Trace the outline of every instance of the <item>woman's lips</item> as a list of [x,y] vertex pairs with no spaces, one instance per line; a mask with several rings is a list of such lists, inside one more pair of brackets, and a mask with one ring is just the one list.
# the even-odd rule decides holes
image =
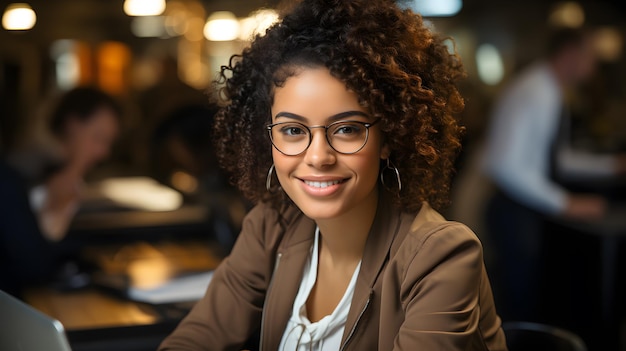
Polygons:
[[330,179],[322,180],[300,179],[303,185],[303,190],[308,194],[314,196],[328,196],[338,192],[342,185],[347,179]]

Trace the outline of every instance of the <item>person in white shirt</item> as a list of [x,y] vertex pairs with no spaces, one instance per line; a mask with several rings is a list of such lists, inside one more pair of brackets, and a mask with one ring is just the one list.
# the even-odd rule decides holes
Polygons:
[[592,75],[594,71],[595,61],[593,50],[593,38],[590,32],[576,29],[563,29],[554,33],[549,43],[547,57],[527,68],[516,77],[503,92],[494,105],[491,124],[487,137],[483,169],[498,191],[488,207],[487,224],[503,264],[502,279],[503,318],[520,319],[535,319],[539,278],[542,222],[544,217],[564,217],[590,220],[602,218],[607,208],[606,200],[598,195],[571,193],[553,180],[553,169],[579,176],[610,176],[619,172],[623,165],[618,157],[602,156],[578,151],[560,142],[559,137],[567,111],[564,107],[564,95],[566,90],[574,87]]

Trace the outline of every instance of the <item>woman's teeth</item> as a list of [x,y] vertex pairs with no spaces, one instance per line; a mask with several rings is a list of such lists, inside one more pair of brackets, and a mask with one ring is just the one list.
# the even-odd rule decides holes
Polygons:
[[309,186],[317,188],[326,188],[326,187],[338,184],[342,181],[339,180],[329,181],[318,182],[320,181],[309,181],[305,180],[304,182]]

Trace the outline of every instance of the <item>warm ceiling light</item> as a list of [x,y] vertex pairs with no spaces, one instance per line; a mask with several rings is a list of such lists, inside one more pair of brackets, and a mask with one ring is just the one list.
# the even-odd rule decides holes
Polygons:
[[15,3],[9,5],[6,9],[3,15],[2,19],[2,23],[3,27],[7,30],[28,30],[34,27],[36,20],[36,15],[32,8],[28,4],[24,3]]
[[233,13],[228,11],[216,11],[208,18],[204,28],[204,37],[211,41],[231,41],[237,39],[239,34],[239,22]]
[[549,23],[556,27],[560,27],[577,28],[582,26],[585,20],[585,15],[584,11],[582,7],[579,3],[575,2],[562,2],[555,5],[550,15],[549,19]]
[[165,0],[125,0],[124,5],[124,11],[127,15],[132,16],[156,16],[161,15],[164,11],[166,7]]

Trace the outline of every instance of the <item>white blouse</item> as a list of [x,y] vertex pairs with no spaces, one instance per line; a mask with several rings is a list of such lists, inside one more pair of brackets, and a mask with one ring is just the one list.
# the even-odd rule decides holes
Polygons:
[[305,265],[303,277],[296,297],[293,306],[292,314],[285,329],[279,348],[280,351],[338,351],[341,346],[341,341],[352,299],[361,262],[357,266],[346,290],[341,300],[331,314],[326,316],[317,322],[311,323],[307,317],[306,302],[316,281],[318,264],[319,248],[319,228],[316,228],[314,243],[307,264]]

